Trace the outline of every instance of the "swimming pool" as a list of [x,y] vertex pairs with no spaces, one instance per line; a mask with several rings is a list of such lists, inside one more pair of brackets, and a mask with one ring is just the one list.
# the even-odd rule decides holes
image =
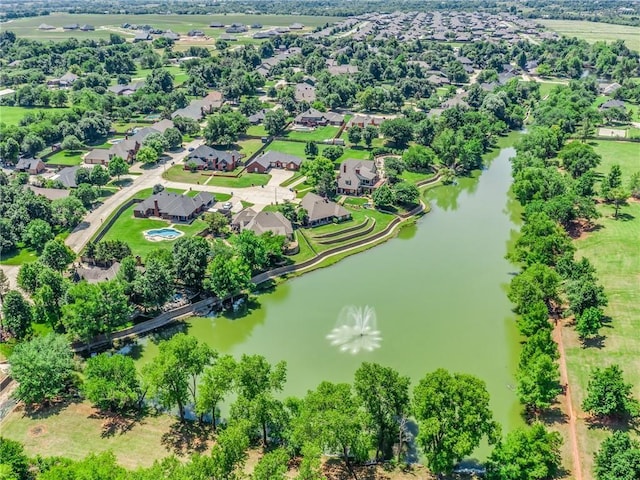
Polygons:
[[144,233],[145,238],[150,241],[154,241],[173,240],[185,234],[183,232],[171,227],[166,228],[146,230]]

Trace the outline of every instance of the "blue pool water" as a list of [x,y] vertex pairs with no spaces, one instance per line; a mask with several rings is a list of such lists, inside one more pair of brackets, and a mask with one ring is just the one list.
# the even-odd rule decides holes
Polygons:
[[160,229],[154,229],[146,231],[145,234],[146,237],[159,237],[163,239],[169,240],[174,239],[182,235],[184,233],[173,228],[162,228]]

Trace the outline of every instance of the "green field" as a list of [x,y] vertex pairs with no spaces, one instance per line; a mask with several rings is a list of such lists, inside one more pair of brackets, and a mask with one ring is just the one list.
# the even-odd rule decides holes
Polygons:
[[233,188],[245,188],[253,186],[257,186],[266,185],[272,177],[268,174],[252,173],[246,173],[238,177],[212,176],[206,185]]
[[[265,151],[269,151],[271,150],[298,156],[302,158],[306,158],[305,149],[306,144],[301,142],[294,142],[279,140],[275,140],[269,144]],[[337,160],[338,163],[348,158],[363,159],[369,159],[370,152],[364,148],[360,147],[356,148],[344,148],[344,154]],[[321,155],[323,150],[330,145],[318,144],[319,155]]]
[[597,153],[602,156],[602,162],[596,170],[604,174],[608,173],[613,164],[619,164],[622,170],[623,176],[623,180],[625,187],[631,174],[640,171],[640,143],[634,142],[600,140],[591,143]]
[[82,157],[87,152],[80,150],[82,151],[69,151],[61,150],[50,156],[46,158],[46,163],[49,164],[56,165],[73,166],[81,164],[83,160]]
[[[173,75],[174,79],[174,85],[180,85],[188,79],[188,75],[184,69],[179,66],[171,65],[173,66],[163,66],[162,69],[167,71]],[[153,69],[143,69],[138,66],[138,67],[132,77],[133,80],[146,79]]]
[[628,47],[636,51],[640,51],[640,27],[591,22],[586,21],[564,20],[535,20],[548,28],[569,37],[575,37],[586,40],[591,43],[598,41],[603,41],[612,42],[616,40],[624,40]]
[[[3,29],[14,31],[18,36],[27,38],[59,40],[71,37],[82,38],[108,38],[110,33],[120,33],[130,38],[136,33],[130,30],[124,30],[120,28],[123,23],[148,24],[156,28],[165,30],[169,29],[177,33],[185,34],[191,29],[199,29],[209,36],[218,36],[224,30],[208,28],[209,24],[215,21],[228,25],[235,22],[247,24],[260,23],[265,27],[276,26],[287,26],[298,21],[308,27],[320,26],[328,22],[336,21],[340,18],[325,16],[284,15],[249,15],[243,14],[221,15],[176,15],[170,14],[132,15],[62,14],[17,19],[3,25]],[[59,28],[70,23],[89,24],[95,26],[96,31],[92,32],[70,31],[41,31],[37,28],[42,22]]]
[[49,108],[10,106],[0,106],[0,123],[5,123],[9,125],[18,125],[20,121],[29,113],[35,113],[39,111],[50,112],[62,112],[70,109],[65,107],[59,108]]
[[177,182],[195,184],[204,184],[209,177],[207,175],[203,175],[200,171],[192,172],[189,170],[184,170],[183,165],[174,165],[163,173],[162,177],[167,180]]
[[318,127],[311,131],[288,131],[285,136],[290,139],[295,140],[309,141],[320,142],[326,139],[331,139],[335,137],[339,131],[339,127],[329,125],[322,127]]

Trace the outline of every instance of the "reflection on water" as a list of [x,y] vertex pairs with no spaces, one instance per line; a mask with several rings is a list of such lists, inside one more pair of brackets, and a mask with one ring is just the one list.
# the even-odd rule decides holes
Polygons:
[[332,330],[326,337],[333,346],[338,346],[340,351],[356,354],[362,351],[372,351],[380,347],[382,339],[380,332],[376,328],[376,314],[374,308],[369,306],[359,307],[349,305],[343,308],[340,313],[337,327]]

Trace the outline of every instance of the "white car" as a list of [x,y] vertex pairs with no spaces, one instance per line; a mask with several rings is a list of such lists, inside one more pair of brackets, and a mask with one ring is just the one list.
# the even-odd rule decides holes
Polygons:
[[231,202],[227,202],[223,204],[222,208],[228,210],[230,210],[232,208],[232,204]]

